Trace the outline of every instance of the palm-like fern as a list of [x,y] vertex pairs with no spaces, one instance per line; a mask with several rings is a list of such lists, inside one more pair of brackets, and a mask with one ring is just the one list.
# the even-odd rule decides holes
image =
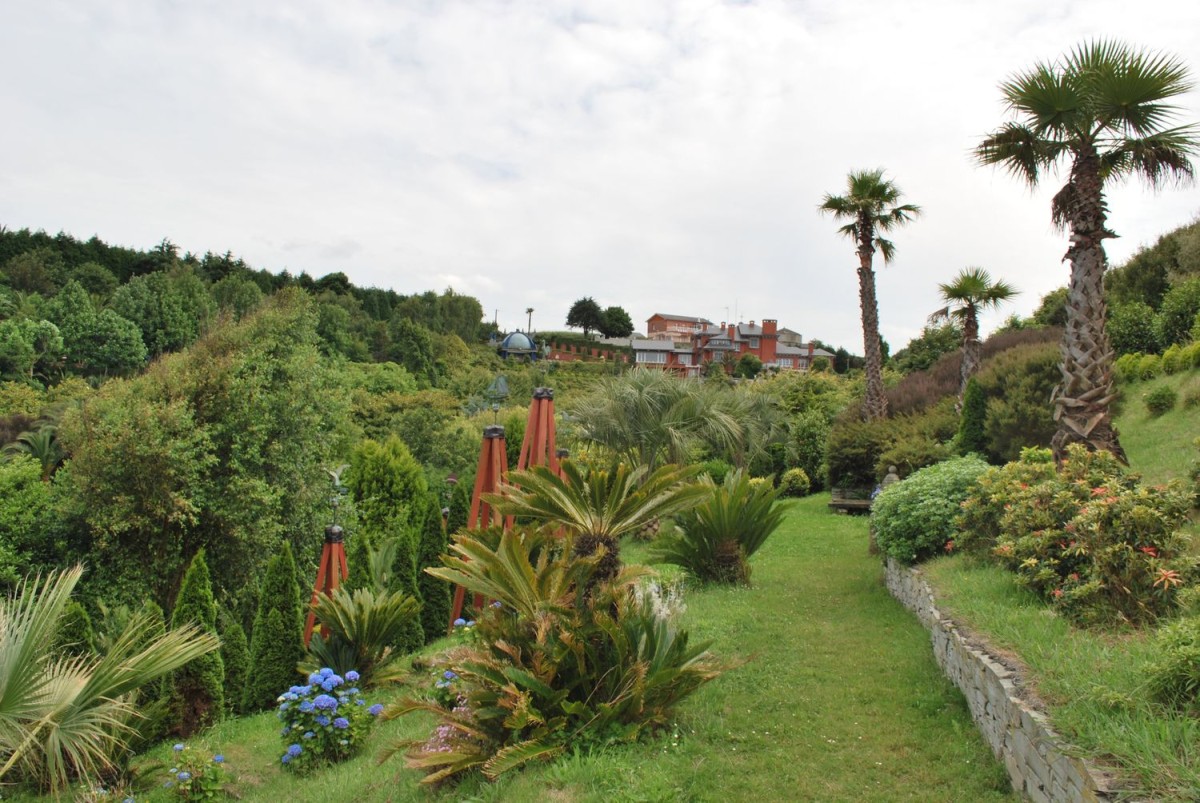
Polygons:
[[75,778],[96,779],[116,766],[126,740],[133,732],[130,722],[139,715],[131,696],[138,688],[219,647],[217,638],[189,626],[158,634],[163,624],[144,612],[134,616],[103,657],[68,657],[51,652],[69,598],[83,571],[78,567],[21,583],[12,597],[0,602],[0,779],[14,773],[57,793],[63,791]]
[[321,667],[330,667],[340,674],[356,669],[360,673],[363,685],[376,684],[385,679],[385,671],[398,655],[393,646],[404,638],[412,621],[419,616],[420,605],[412,596],[384,590],[358,589],[352,592],[339,587],[331,596],[320,595],[315,606],[315,616],[323,632],[314,636],[309,648],[313,663],[303,664],[302,669],[308,672]]
[[719,487],[706,477],[704,483],[710,495],[705,501],[677,517],[675,530],[660,537],[652,548],[652,554],[657,561],[679,565],[703,580],[744,583],[749,579],[748,558],[757,551],[780,524],[787,507],[786,503],[776,503],[777,492],[768,485],[756,485],[741,471],[729,473]]

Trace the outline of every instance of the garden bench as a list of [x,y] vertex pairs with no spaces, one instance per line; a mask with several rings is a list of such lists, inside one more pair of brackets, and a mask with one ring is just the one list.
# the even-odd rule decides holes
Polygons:
[[831,491],[831,499],[829,506],[833,511],[851,513],[869,513],[872,503],[872,488],[859,488],[833,487]]

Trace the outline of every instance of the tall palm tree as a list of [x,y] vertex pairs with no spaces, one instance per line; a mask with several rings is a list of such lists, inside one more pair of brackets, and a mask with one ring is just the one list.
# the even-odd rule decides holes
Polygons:
[[887,415],[887,403],[882,382],[882,352],[880,342],[873,258],[875,251],[880,251],[886,265],[894,255],[894,243],[878,235],[908,222],[920,213],[920,207],[910,204],[899,204],[902,193],[892,181],[884,179],[882,169],[851,172],[848,177],[846,194],[838,196],[827,194],[819,207],[820,212],[832,214],[835,219],[850,220],[838,231],[857,244],[859,287],[864,343],[866,386],[863,414],[867,420],[882,418]]
[[1132,48],[1122,43],[1100,40],[1081,45],[1054,62],[1041,62],[1001,83],[1005,104],[1015,119],[992,132],[975,150],[976,159],[983,165],[1001,165],[1033,187],[1044,173],[1069,164],[1069,177],[1052,201],[1052,222],[1070,231],[1070,245],[1065,257],[1071,265],[1061,369],[1063,377],[1053,399],[1058,430],[1051,443],[1060,461],[1068,444],[1079,442],[1094,450],[1106,450],[1126,460],[1108,410],[1113,399],[1112,352],[1105,330],[1106,314],[1102,282],[1106,261],[1103,239],[1117,236],[1106,227],[1105,182],[1131,175],[1141,176],[1153,187],[1168,179],[1191,178],[1194,169],[1189,159],[1197,144],[1195,125],[1168,127],[1179,107],[1163,102],[1192,89],[1184,63],[1172,56]]
[[527,316],[527,327],[526,332],[528,333],[532,331],[531,326],[531,322],[532,314],[535,310],[531,306],[525,309]]
[[979,337],[978,312],[982,309],[996,307],[1019,293],[1014,288],[1003,281],[993,282],[987,271],[977,267],[969,267],[960,271],[953,282],[940,284],[939,289],[947,306],[930,316],[930,321],[934,323],[953,318],[959,323],[963,332],[961,378],[959,397],[961,401],[967,382],[977,371],[980,365],[982,346]]

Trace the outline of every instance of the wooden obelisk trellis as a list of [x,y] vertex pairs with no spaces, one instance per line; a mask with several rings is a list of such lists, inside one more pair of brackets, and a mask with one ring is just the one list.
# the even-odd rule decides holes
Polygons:
[[554,394],[552,388],[540,387],[534,390],[517,469],[522,470],[540,465],[547,465],[556,474],[559,470],[559,460],[555,443]]
[[331,596],[341,582],[348,577],[348,569],[344,547],[344,532],[340,526],[332,525],[325,529],[325,540],[320,561],[318,574],[310,602],[304,633],[304,640],[306,647],[310,642],[315,623],[315,607],[321,594]]
[[[483,495],[496,492],[501,482],[507,477],[507,461],[504,426],[494,425],[485,428],[481,450],[466,527],[470,529],[480,529],[495,525],[503,526],[503,516],[482,499]],[[456,585],[448,625],[448,632],[453,632],[453,622],[461,617],[464,606],[466,589]],[[482,595],[476,594],[473,600],[474,607],[479,608],[484,604]]]

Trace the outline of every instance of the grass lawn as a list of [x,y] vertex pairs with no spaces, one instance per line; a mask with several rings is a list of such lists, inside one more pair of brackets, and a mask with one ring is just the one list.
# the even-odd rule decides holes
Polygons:
[[[491,784],[476,779],[430,794],[416,786],[420,776],[404,768],[401,756],[377,766],[374,756],[389,738],[425,736],[431,720],[419,715],[378,727],[368,755],[302,779],[280,771],[278,724],[271,714],[225,722],[197,741],[224,753],[244,800],[337,801],[477,800],[482,801],[682,801],[694,800],[827,801],[1015,801],[1005,774],[975,730],[960,694],[942,677],[933,660],[927,633],[884,589],[878,559],[867,555],[866,519],[827,513],[828,494],[802,500],[753,561],[753,588],[702,588],[689,590],[687,618],[695,638],[711,639],[718,655],[745,662],[693,696],[681,709],[676,727],[656,740],[534,766]],[[137,795],[137,800],[167,800],[165,789]],[[644,551],[631,544],[625,558],[636,562]],[[152,756],[170,762],[170,746],[162,746]]]

